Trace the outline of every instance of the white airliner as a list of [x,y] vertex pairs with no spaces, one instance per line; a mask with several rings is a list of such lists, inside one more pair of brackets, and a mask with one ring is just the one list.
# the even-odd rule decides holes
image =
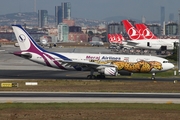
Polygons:
[[[32,61],[49,67],[66,70],[88,71],[90,71],[90,75],[87,76],[87,78],[105,78],[105,76],[114,76],[118,75],[118,73],[122,75],[126,75],[130,73],[154,73],[159,72],[166,71],[173,68],[175,66],[166,59],[154,56],[129,55],[109,54],[101,54],[79,53],[66,53],[50,52],[44,49],[39,46],[38,45],[28,33],[21,25],[12,25],[13,30],[15,34],[17,40],[20,46],[21,51],[13,53],[18,56]],[[100,74],[96,76],[92,74],[95,72],[101,73]]]
[[179,42],[179,40],[177,39],[148,39],[146,38],[141,34],[139,32],[128,20],[124,20],[122,21],[127,33],[129,36],[130,40],[127,40],[127,44],[125,41],[123,44],[133,46],[131,47],[136,47],[144,49],[157,50],[173,50],[174,48],[175,43]]
[[[43,47],[49,47],[50,48],[58,46],[55,44],[57,43],[48,42],[48,40],[46,39],[40,39],[40,42],[37,42],[37,44]],[[19,43],[15,43],[14,45],[15,47],[19,47]]]
[[89,43],[93,46],[99,46],[97,47],[101,46],[104,46],[104,43],[101,41],[90,41]]

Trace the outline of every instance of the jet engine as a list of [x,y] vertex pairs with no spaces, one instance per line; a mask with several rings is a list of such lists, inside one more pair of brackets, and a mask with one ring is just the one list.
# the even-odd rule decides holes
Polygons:
[[19,44],[18,43],[14,43],[15,48],[16,47],[19,47]]
[[98,71],[98,72],[108,76],[117,76],[118,75],[118,71],[116,67],[107,67],[103,68],[99,70]]
[[41,42],[40,43],[44,46],[48,44],[48,40],[47,39],[43,39],[39,41]]
[[54,43],[53,46],[56,47],[58,45]]
[[119,71],[118,73],[122,76],[131,76],[133,73],[126,71]]

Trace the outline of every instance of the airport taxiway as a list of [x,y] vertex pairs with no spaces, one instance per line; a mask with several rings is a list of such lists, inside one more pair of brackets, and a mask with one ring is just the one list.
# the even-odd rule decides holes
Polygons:
[[84,103],[82,102],[91,103],[103,102],[110,103],[174,103],[179,104],[180,102],[179,97],[180,99],[180,94],[178,93],[116,93],[96,92],[0,92],[0,103],[20,103],[18,102],[27,103],[55,103],[53,102],[60,103]]

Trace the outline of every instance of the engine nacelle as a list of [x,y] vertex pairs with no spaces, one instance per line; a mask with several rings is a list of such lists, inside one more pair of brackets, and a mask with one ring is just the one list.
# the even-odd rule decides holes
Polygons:
[[121,71],[118,73],[122,76],[131,76],[133,73],[126,71]]
[[48,44],[48,40],[47,39],[44,39],[40,40],[40,43],[43,45],[41,46],[45,45],[44,46]]
[[54,43],[54,45],[52,46],[56,47],[58,45]]
[[19,47],[19,43],[14,43],[15,48],[16,47]]
[[107,67],[103,68],[99,70],[98,71],[98,72],[108,76],[117,76],[118,75],[118,71],[116,67]]

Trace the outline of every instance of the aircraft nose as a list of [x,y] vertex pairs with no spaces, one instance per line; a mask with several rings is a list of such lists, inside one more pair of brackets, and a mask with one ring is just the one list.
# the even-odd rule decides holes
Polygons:
[[171,63],[165,63],[163,67],[163,70],[169,70],[174,68],[174,65]]

